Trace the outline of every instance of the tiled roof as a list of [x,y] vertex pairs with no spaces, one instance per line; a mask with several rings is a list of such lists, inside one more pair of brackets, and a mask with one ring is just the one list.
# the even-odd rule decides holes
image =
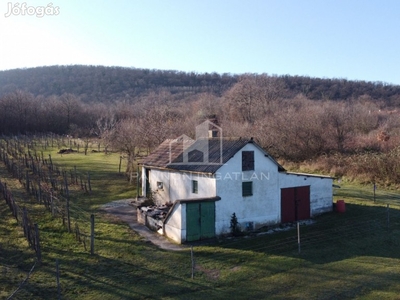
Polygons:
[[[140,163],[145,166],[171,169],[175,170],[208,173],[214,173],[248,143],[254,143],[253,140],[241,138],[230,139],[224,138],[215,138],[192,140],[185,136],[174,140],[166,140],[153,152]],[[270,157],[278,166],[279,170],[284,170],[274,159]],[[261,147],[257,146],[263,151]]]
[[247,139],[229,139],[212,138],[208,139],[203,139],[192,141],[187,141],[185,150],[184,152],[183,139],[171,140],[166,140],[152,153],[142,161],[143,165],[148,166],[172,169],[184,171],[202,172],[209,173],[214,173],[245,145],[250,141]]

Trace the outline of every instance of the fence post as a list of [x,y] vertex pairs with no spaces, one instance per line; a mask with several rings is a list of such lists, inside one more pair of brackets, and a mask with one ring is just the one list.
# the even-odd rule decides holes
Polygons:
[[298,252],[300,255],[301,251],[301,247],[300,232],[300,224],[301,223],[297,222],[297,228],[298,244]]
[[53,194],[53,192],[51,188],[50,191],[50,204],[52,217],[54,217],[55,214],[54,211]]
[[91,245],[90,247],[91,251],[91,255],[94,255],[94,214],[91,214]]
[[13,212],[17,222],[19,223],[18,214],[18,210],[19,208],[15,201],[13,201],[12,204],[13,208]]
[[88,171],[88,183],[89,193],[91,193],[92,189],[91,189],[90,174]]
[[70,234],[71,230],[70,216],[69,203],[69,199],[67,196],[66,208],[67,218],[67,223],[68,231]]
[[66,197],[66,203],[67,217],[67,221],[68,231],[70,234],[71,230],[70,211],[69,207],[70,205],[70,200],[68,186],[67,176],[65,174],[64,179],[65,183]]
[[74,170],[75,180],[75,184],[78,184],[77,174],[77,170],[76,166],[74,166]]
[[4,184],[3,195],[6,200],[7,190],[7,183],[5,182]]
[[60,281],[59,266],[59,262],[57,258],[56,261],[56,275],[57,289],[58,299],[60,300],[61,298],[61,292]]
[[[50,167],[51,171],[53,171],[53,164],[52,159],[50,153],[49,155]],[[52,143],[52,148],[53,146],[53,141]]]
[[26,207],[23,207],[23,221],[22,221],[25,238],[26,236],[28,239],[28,229],[29,231],[28,225],[29,227],[28,222],[28,220]]
[[40,205],[42,202],[42,196],[41,185],[40,178],[39,176],[38,183],[38,198]]
[[390,228],[390,211],[389,204],[387,204],[387,229],[389,232]]
[[194,275],[195,265],[194,259],[193,246],[191,246],[191,279],[194,279]]
[[37,255],[38,262],[41,263],[41,252],[40,243],[39,234],[38,225],[36,224],[34,224],[35,232],[35,237],[36,235],[35,242],[36,240],[35,248]]
[[80,240],[79,233],[79,227],[77,223],[75,221],[75,236],[77,241]]
[[26,190],[29,194],[30,191],[29,180],[29,174],[27,169],[26,174]]

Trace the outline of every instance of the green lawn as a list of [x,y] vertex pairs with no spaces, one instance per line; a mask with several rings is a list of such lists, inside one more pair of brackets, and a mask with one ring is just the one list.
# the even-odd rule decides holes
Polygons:
[[[60,218],[54,218],[41,206],[27,196],[18,182],[12,179],[0,163],[0,179],[7,182],[21,205],[25,205],[40,229],[43,263],[36,266],[30,278],[18,292],[13,299],[57,299],[55,268],[56,260],[60,263],[61,294],[63,299],[352,299],[397,299],[400,294],[400,231],[399,192],[379,190],[374,204],[372,188],[344,183],[335,192],[334,200],[342,199],[346,200],[346,213],[333,212],[317,217],[312,225],[300,225],[301,239],[300,254],[297,239],[296,227],[270,234],[261,233],[257,235],[211,241],[205,244],[193,246],[195,268],[193,280],[190,248],[177,252],[166,252],[146,242],[125,224],[99,210],[99,205],[115,200],[136,197],[136,182],[129,186],[126,177],[118,173],[119,154],[89,153],[85,156],[82,152],[63,155],[56,154],[57,150],[47,148],[43,156],[52,155],[53,162],[67,170],[73,170],[75,166],[82,176],[89,172],[93,189],[91,194],[85,193],[78,187],[71,186],[71,206],[76,217],[83,226],[88,226],[91,212],[95,214],[95,255],[91,256],[89,250],[76,240],[74,234],[68,233]],[[16,222],[4,200],[0,199],[0,299],[6,299],[26,277],[35,260],[35,252],[28,247],[21,228]],[[388,221],[387,204],[390,204]]]

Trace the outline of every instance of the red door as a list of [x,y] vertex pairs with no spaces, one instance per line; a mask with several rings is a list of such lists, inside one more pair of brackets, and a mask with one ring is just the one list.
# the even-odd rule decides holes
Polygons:
[[285,189],[281,189],[281,223],[286,223],[290,222],[295,221],[295,211],[294,192],[295,188],[283,188]]
[[300,187],[285,188],[281,189],[281,223],[285,223],[308,219],[310,218],[310,186],[304,186]]

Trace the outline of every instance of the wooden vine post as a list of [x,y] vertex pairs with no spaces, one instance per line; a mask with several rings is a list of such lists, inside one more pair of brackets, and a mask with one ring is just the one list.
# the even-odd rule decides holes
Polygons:
[[37,224],[34,224],[35,232],[35,248],[37,256],[38,262],[41,263],[41,255],[40,240],[38,226]]
[[68,231],[70,234],[71,230],[71,226],[70,213],[70,200],[68,186],[67,178],[68,177],[64,176],[65,185],[66,199],[66,204],[67,222]]
[[89,193],[91,193],[92,189],[91,188],[90,175],[89,171],[87,175],[88,177],[88,183]]
[[91,214],[91,245],[90,247],[91,255],[94,255],[94,214]]

